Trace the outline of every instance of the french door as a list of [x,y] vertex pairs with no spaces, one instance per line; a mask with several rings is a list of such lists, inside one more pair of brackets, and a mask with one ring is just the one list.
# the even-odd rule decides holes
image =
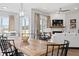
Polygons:
[[29,38],[29,21],[28,17],[24,16],[22,16],[20,21],[21,23],[21,36],[23,37],[27,37],[28,36]]

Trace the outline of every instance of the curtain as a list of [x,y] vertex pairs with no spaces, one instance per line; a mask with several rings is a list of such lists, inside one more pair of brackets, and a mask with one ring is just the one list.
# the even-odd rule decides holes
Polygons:
[[51,27],[51,23],[50,16],[47,16],[47,28],[50,28]]
[[9,31],[14,31],[15,29],[15,20],[13,15],[10,15],[9,18]]
[[37,13],[35,13],[35,18],[34,16],[35,20],[34,18],[35,24],[34,22],[35,28],[35,38],[37,38],[39,33],[40,33],[40,15]]

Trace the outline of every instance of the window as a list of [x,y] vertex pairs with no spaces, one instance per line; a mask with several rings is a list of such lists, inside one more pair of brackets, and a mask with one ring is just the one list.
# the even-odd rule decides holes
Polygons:
[[41,32],[45,31],[43,30],[47,28],[47,17],[46,16],[40,15],[40,32]]
[[0,17],[0,31],[3,32],[8,32],[9,26],[9,17],[7,16],[4,16]]
[[2,19],[2,24],[3,32],[8,32],[9,26],[9,18],[7,16],[3,16]]
[[22,36],[29,36],[29,19],[27,17],[23,16],[21,18],[21,26],[22,30],[21,28],[22,34]]

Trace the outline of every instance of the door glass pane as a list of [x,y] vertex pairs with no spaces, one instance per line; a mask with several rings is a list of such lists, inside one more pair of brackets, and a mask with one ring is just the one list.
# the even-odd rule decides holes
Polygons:
[[48,28],[47,27],[47,17],[42,15],[40,15],[40,32],[44,32],[44,29]]
[[22,18],[21,16],[21,21],[22,31],[21,29],[22,33],[22,36],[29,36],[29,19],[27,17],[23,16]]

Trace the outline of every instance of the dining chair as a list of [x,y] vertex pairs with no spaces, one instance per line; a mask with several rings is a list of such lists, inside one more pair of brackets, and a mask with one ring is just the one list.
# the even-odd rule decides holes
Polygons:
[[[47,55],[51,56],[49,54],[51,54],[53,56],[67,56],[68,49],[69,45],[69,41],[68,40],[64,40],[64,43],[62,44],[47,44],[46,56],[49,56]],[[50,48],[51,50],[52,51],[49,50]]]
[[[0,37],[0,44],[1,42],[2,39],[7,40],[7,37],[2,34]],[[1,43],[0,46],[1,48]]]
[[[2,53],[3,56],[19,56],[20,54],[16,48],[15,45],[14,40],[8,40],[5,38],[1,38],[0,41],[0,45],[2,46],[0,46]],[[21,53],[21,55],[22,55],[22,54]]]

